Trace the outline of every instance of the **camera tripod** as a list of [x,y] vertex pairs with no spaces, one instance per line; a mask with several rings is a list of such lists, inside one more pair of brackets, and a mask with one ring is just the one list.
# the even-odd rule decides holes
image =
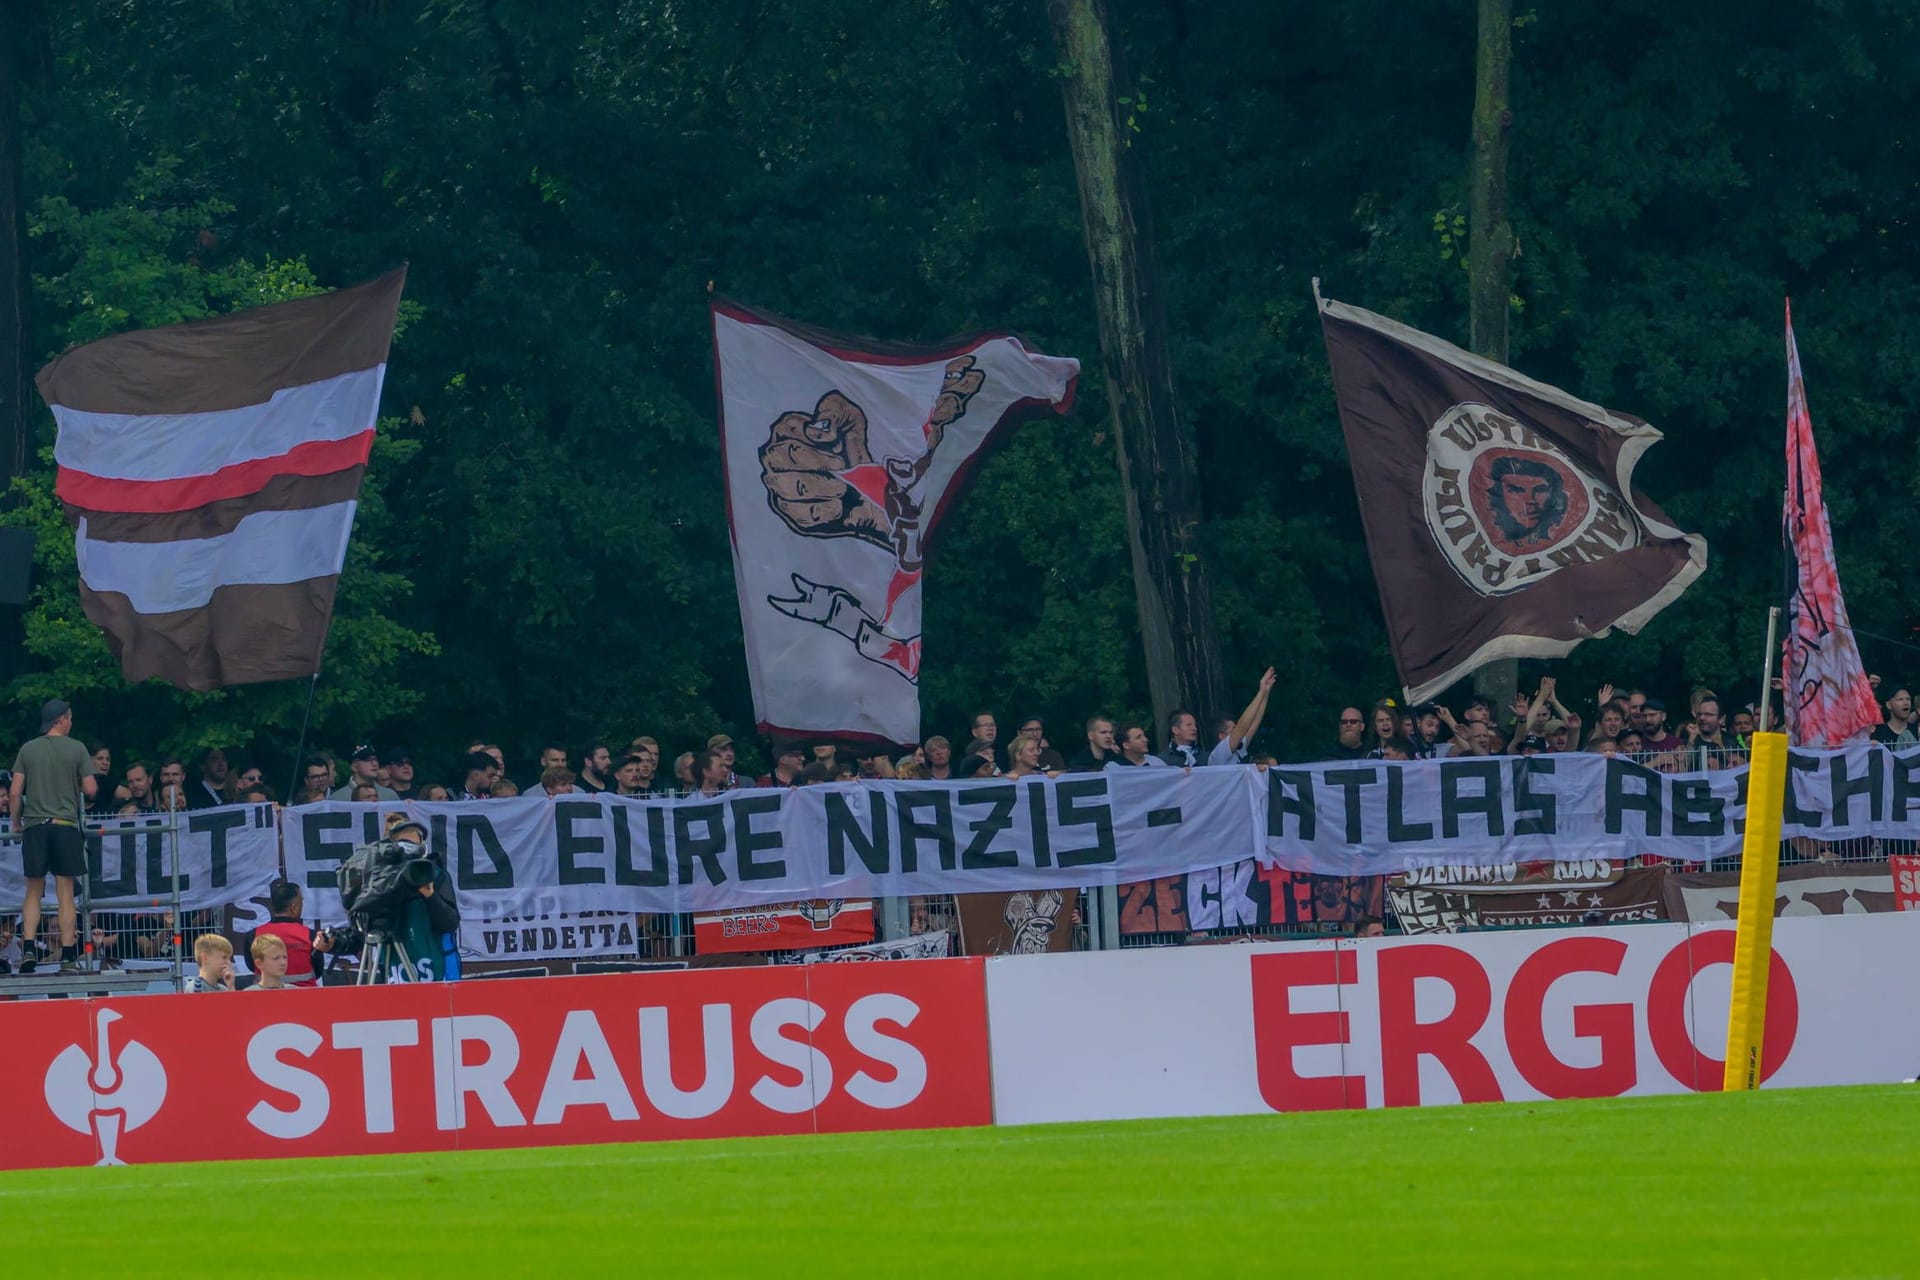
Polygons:
[[397,961],[408,982],[418,983],[420,979],[413,957],[403,942],[382,932],[369,931],[366,935],[359,962],[356,985],[371,985],[387,981],[390,967]]

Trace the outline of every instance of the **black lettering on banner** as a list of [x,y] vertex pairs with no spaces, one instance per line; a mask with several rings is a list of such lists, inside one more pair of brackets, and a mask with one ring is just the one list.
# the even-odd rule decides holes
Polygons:
[[[352,853],[351,837],[345,842],[328,840],[328,834],[334,832],[350,832],[353,824],[352,814],[344,812],[310,812],[301,813],[300,846],[306,863],[330,861],[336,864]],[[309,869],[306,875],[306,888],[337,888],[337,871],[331,868]]]
[[[901,869],[904,874],[917,871],[919,843],[923,838],[934,841],[940,868],[951,872],[956,866],[956,842],[954,834],[951,794],[944,790],[901,789],[892,792],[898,827]],[[918,810],[932,810],[932,821],[925,821],[914,816]]]
[[[1083,848],[1059,850],[1056,856],[1057,864],[1064,868],[1116,862],[1117,856],[1107,782],[1103,776],[1087,776],[1061,780],[1054,788],[1059,821],[1062,828],[1092,827],[1096,843]],[[1083,800],[1097,803],[1080,804]]]
[[972,822],[972,837],[961,854],[960,864],[961,870],[977,870],[1018,866],[1018,850],[989,851],[988,847],[999,834],[1011,829],[1013,823],[1012,814],[1018,798],[1016,787],[1011,782],[962,789],[956,793],[957,803],[963,807],[989,806],[990,812]]
[[[138,869],[141,842],[157,839],[158,833],[150,831],[143,826],[104,833],[98,841],[88,841],[90,895],[97,899],[139,896]],[[106,850],[113,846],[117,852],[119,875],[109,878],[105,873]]]
[[1675,779],[1672,785],[1671,806],[1671,835],[1676,836],[1718,836],[1724,830],[1724,803],[1711,794],[1711,780],[1704,778],[1692,779]]
[[753,818],[769,814],[779,814],[783,798],[778,794],[760,794],[737,797],[728,802],[732,811],[737,851],[738,878],[743,882],[783,878],[788,873],[785,859],[756,860],[755,854],[781,849],[784,842],[777,826],[771,830],[755,830],[752,824]]
[[[144,862],[147,893],[171,892],[171,879],[168,868],[178,871],[175,858],[168,856],[169,846],[176,851],[184,840],[184,833],[176,831],[163,836],[159,830],[150,834],[144,845]],[[184,892],[190,888],[190,877],[182,871],[179,875],[179,887]],[[172,818],[176,823],[183,815],[176,813]]]
[[[512,865],[489,819],[482,814],[458,814],[454,825],[457,866],[456,882],[460,888],[478,890],[512,888],[515,882]],[[490,869],[481,872],[476,859],[476,846],[486,854]]]
[[1608,834],[1623,834],[1625,812],[1632,811],[1642,813],[1644,820],[1644,836],[1651,838],[1660,836],[1662,828],[1661,775],[1639,764],[1612,755],[1606,758],[1605,808],[1605,829]]
[[[1465,815],[1477,813],[1484,816],[1487,836],[1499,837],[1505,834],[1499,761],[1490,759],[1442,759],[1440,765],[1442,835],[1447,839],[1460,836],[1460,820]],[[1477,781],[1480,789],[1477,794],[1461,793],[1460,786],[1465,781]]]
[[1035,867],[1042,868],[1052,865],[1047,799],[1048,788],[1036,781],[1025,784],[1028,806]]
[[873,824],[870,832],[863,827],[855,814],[850,795],[831,790],[824,795],[829,877],[838,878],[847,875],[849,848],[870,875],[885,875],[889,869],[889,810],[878,793],[862,793]]
[[[699,861],[710,885],[724,884],[725,877],[719,863],[727,845],[724,807],[721,803],[679,804],[673,808],[679,880],[685,886],[693,883],[693,861]],[[693,834],[697,823],[702,834]]]
[[595,801],[559,799],[554,802],[553,811],[558,884],[562,885],[605,884],[608,875],[602,866],[577,866],[576,859],[581,856],[597,857],[605,852],[606,842],[597,832],[577,833],[574,824],[583,821],[597,823],[601,817],[600,805]]
[[1906,823],[1914,807],[1920,804],[1920,753],[1901,755],[1889,752],[1891,766],[1891,820],[1895,823]]
[[1819,772],[1819,759],[1789,750],[1788,755],[1788,769],[1783,807],[1783,823],[1787,826],[1797,826],[1817,830],[1823,826],[1821,815],[1816,811],[1799,808],[1793,774],[1800,773],[1813,774]]
[[361,828],[361,844],[371,844],[380,841],[384,835],[382,814],[376,809],[369,809],[358,812]]
[[1185,888],[1189,927],[1197,930],[1219,928],[1221,912],[1220,887],[1221,870],[1217,868],[1209,871],[1190,873],[1185,879]]
[[[1407,823],[1404,817],[1404,789],[1405,771],[1397,766],[1389,766],[1386,773],[1387,793],[1387,836],[1389,843],[1424,842],[1432,839],[1434,827],[1431,822]],[[1275,919],[1279,918],[1279,911],[1274,911]]]
[[1868,799],[1868,822],[1880,822],[1884,809],[1884,776],[1879,765],[1888,753],[1869,751],[1864,755],[1865,773],[1857,778],[1847,774],[1845,753],[1833,755],[1828,761],[1831,796],[1831,825],[1844,828],[1850,824],[1850,802],[1855,796],[1866,795]]
[[1511,774],[1515,813],[1513,832],[1514,836],[1557,834],[1557,795],[1551,791],[1535,793],[1529,783],[1536,776],[1554,776],[1557,771],[1556,760],[1547,755],[1517,757],[1512,761]]
[[1267,771],[1269,797],[1268,816],[1268,837],[1276,839],[1286,838],[1285,819],[1289,814],[1296,819],[1296,835],[1301,841],[1310,842],[1315,838],[1314,774],[1310,771],[1272,768]]
[[[665,826],[666,810],[660,806],[648,806],[643,809],[623,804],[615,804],[610,811],[613,832],[614,884],[626,886],[663,887],[671,883]],[[648,869],[642,870],[634,863],[632,819],[636,812],[643,813],[647,828],[647,842],[650,861]]]
[[1735,834],[1744,836],[1747,823],[1747,810],[1751,772],[1750,766],[1737,771],[1735,779],[1735,794],[1732,803],[1737,810],[1732,819],[1732,829]]
[[442,813],[434,813],[427,818],[428,832],[428,849],[444,863],[451,861],[452,845],[448,835],[449,815]]
[[1355,845],[1362,844],[1364,834],[1361,795],[1361,788],[1378,782],[1378,774],[1374,767],[1328,769],[1323,776],[1327,783],[1345,792],[1346,842]]
[[[249,825],[251,811],[240,809],[202,811],[189,816],[188,833],[205,834],[208,838],[210,864],[209,879],[211,888],[224,888],[228,885],[229,832]],[[186,889],[186,877],[182,876],[182,889]]]

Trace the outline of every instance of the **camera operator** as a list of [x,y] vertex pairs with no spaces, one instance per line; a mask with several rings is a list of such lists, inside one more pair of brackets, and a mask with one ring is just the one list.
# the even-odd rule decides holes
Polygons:
[[[460,913],[452,882],[442,858],[427,847],[427,831],[421,823],[395,815],[382,842],[358,851],[343,866],[343,898],[359,932],[403,947],[420,981],[457,980],[460,975],[459,948]],[[374,960],[381,970],[378,981],[405,980],[406,968],[397,955],[384,951]]]
[[333,949],[334,937],[330,930],[314,930],[303,921],[303,895],[300,886],[285,880],[276,880],[269,890],[270,921],[249,933],[243,941],[243,948],[250,956],[255,938],[268,935],[278,936],[287,948],[288,964],[285,981],[295,987],[311,987],[317,985],[328,954]]

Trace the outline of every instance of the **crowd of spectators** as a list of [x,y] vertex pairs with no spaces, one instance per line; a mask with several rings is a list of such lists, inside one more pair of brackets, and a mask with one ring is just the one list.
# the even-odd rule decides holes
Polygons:
[[[1145,723],[1096,714],[1075,727],[1082,740],[1056,747],[1042,716],[1021,716],[1004,737],[997,713],[979,709],[955,736],[934,735],[908,751],[850,753],[833,743],[782,742],[772,747],[766,774],[739,772],[734,739],[722,732],[673,757],[670,768],[657,738],[638,735],[619,747],[597,740],[575,749],[549,742],[516,778],[501,745],[476,738],[438,782],[423,779],[408,748],[360,745],[340,758],[322,751],[304,758],[291,797],[279,795],[256,760],[233,763],[221,748],[117,765],[110,747],[94,747],[95,794],[89,810],[100,818],[200,809],[231,803],[493,799],[529,794],[610,793],[629,796],[711,795],[744,786],[777,787],[867,779],[961,779],[1087,772],[1119,768],[1187,768],[1236,763],[1270,766],[1280,761],[1257,747],[1276,679],[1270,668],[1239,715],[1206,722],[1187,710],[1174,713],[1156,736]],[[1661,696],[1602,684],[1590,700],[1565,697],[1551,676],[1503,708],[1483,696],[1470,698],[1456,711],[1437,701],[1408,705],[1393,697],[1342,708],[1323,747],[1301,753],[1306,760],[1405,759],[1578,752],[1628,756],[1662,772],[1731,769],[1746,764],[1751,736],[1762,728],[1757,705],[1730,702],[1708,687],[1691,689],[1677,714]],[[98,921],[91,940],[102,955],[142,959],[163,953],[175,923],[140,931],[109,915]],[[1908,687],[1892,686],[1881,702],[1884,720],[1873,739],[1895,745],[1920,743],[1920,725]],[[0,920],[0,973],[18,965],[20,945],[11,919]],[[215,990],[232,956],[200,953],[204,990]],[[305,952],[293,957],[295,986],[310,972]],[[276,902],[276,922],[285,915],[299,906]]]
[[[1490,699],[1475,696],[1458,715],[1436,701],[1408,706],[1388,697],[1366,708],[1343,707],[1326,758],[1416,759],[1453,756],[1582,752],[1627,756],[1662,772],[1692,772],[1739,768],[1748,762],[1752,735],[1765,729],[1758,703],[1734,703],[1706,686],[1694,687],[1686,697],[1684,713],[1641,688],[1622,690],[1603,684],[1581,712],[1562,701],[1555,678],[1542,678],[1532,698],[1518,693],[1504,712]],[[1911,692],[1904,686],[1893,686],[1881,703],[1883,723],[1872,731],[1872,740],[1900,746],[1919,742]],[[1871,676],[1876,692],[1882,688],[1881,677]]]
[[[960,734],[931,736],[905,752],[850,751],[832,742],[775,743],[766,773],[740,772],[734,739],[722,731],[669,759],[657,738],[641,734],[620,745],[597,740],[572,749],[555,740],[519,768],[498,743],[474,739],[437,781],[422,776],[408,747],[360,745],[341,758],[322,751],[306,757],[291,796],[282,796],[251,759],[236,767],[221,748],[128,763],[117,772],[111,748],[95,747],[95,816],[128,816],[246,802],[314,803],[324,800],[475,800],[531,794],[609,793],[631,796],[710,795],[744,786],[778,787],[866,779],[953,779],[1243,763],[1267,766],[1280,761],[1258,745],[1274,683],[1270,668],[1240,715],[1203,722],[1191,711],[1176,711],[1162,727],[1097,713],[1074,727],[1081,740],[1057,745],[1041,715],[1022,716],[1006,736],[994,710],[977,710]],[[1435,700],[1411,706],[1391,696],[1341,709],[1325,746],[1304,752],[1305,760],[1386,759],[1583,752],[1626,755],[1662,772],[1703,771],[1743,767],[1760,712],[1754,703],[1735,703],[1702,686],[1672,704],[1641,689],[1602,685],[1590,699],[1565,698],[1550,676],[1503,708],[1484,696],[1469,698],[1457,711]],[[1892,744],[1920,742],[1920,725],[1909,689],[1896,685],[1881,702],[1885,719],[1873,737]]]

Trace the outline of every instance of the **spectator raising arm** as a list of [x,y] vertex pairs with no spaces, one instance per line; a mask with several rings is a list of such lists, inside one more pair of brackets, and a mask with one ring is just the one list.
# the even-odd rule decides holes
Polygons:
[[1548,716],[1549,707],[1558,704],[1555,695],[1555,681],[1553,677],[1543,677],[1535,696],[1529,704],[1522,695],[1516,695],[1514,706],[1517,714],[1513,735],[1506,748],[1509,754],[1518,753],[1523,742],[1529,737],[1543,734]]
[[1208,758],[1208,765],[1221,765],[1245,760],[1250,740],[1259,729],[1265,716],[1271,690],[1276,680],[1275,670],[1269,667],[1262,676],[1258,690],[1226,736],[1213,748]]

